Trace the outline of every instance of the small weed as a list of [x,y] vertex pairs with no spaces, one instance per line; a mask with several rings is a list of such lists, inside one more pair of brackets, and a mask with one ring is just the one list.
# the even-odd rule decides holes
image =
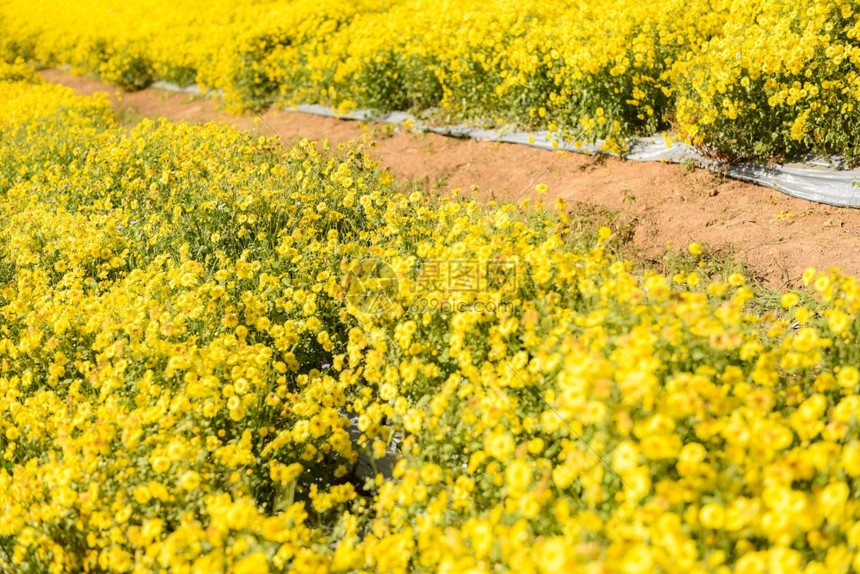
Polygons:
[[199,101],[208,99],[210,96],[203,92],[194,93],[190,91],[183,100],[182,103],[187,104],[193,103]]
[[445,173],[435,179],[430,187],[430,191],[435,193],[439,193],[444,192],[447,188],[450,177],[450,173]]
[[381,124],[367,123],[363,122],[361,125],[362,129],[367,133],[370,139],[375,140],[389,139],[398,133],[398,126],[391,124]]
[[115,109],[114,113],[117,124],[122,127],[128,129],[135,127],[138,123],[146,117],[141,114],[134,108],[125,106]]
[[680,162],[680,166],[682,175],[688,174],[694,171],[696,167],[696,162],[688,157]]
[[746,283],[755,289],[763,285],[763,278],[755,274],[745,266],[743,262],[736,256],[732,247],[726,247],[714,249],[704,245],[704,250],[701,255],[694,255],[686,248],[668,250],[660,260],[651,260],[650,265],[655,271],[669,276],[673,276],[679,273],[689,273],[694,271],[710,280],[728,282],[730,277],[735,274],[740,274],[744,279]]
[[639,218],[635,217],[629,218],[617,211],[589,202],[577,202],[567,211],[571,222],[569,226],[570,232],[566,240],[572,245],[583,245],[588,244],[596,238],[601,227],[608,227],[612,232],[612,237],[606,245],[607,250],[619,258],[626,259],[638,259],[637,249],[632,245],[636,229],[640,222]]
[[592,171],[595,169],[604,165],[606,161],[606,154],[592,154],[588,156],[591,159],[584,164],[579,166],[579,171]]
[[622,202],[625,203],[632,204],[636,202],[636,197],[633,193],[631,189],[624,189],[621,191],[622,197]]

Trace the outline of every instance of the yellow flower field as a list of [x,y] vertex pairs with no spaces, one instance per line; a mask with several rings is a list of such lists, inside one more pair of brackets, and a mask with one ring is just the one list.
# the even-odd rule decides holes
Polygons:
[[408,0],[272,0],[195,2],[190,0],[34,0],[0,3],[0,55],[93,72],[124,87],[144,87],[157,78],[185,84],[193,82],[220,92],[233,105],[324,103],[344,109],[360,107],[421,112],[431,121],[454,122],[464,120],[553,130],[561,143],[608,138],[611,149],[622,150],[623,137],[670,129],[708,154],[725,159],[783,159],[808,153],[841,154],[856,164],[860,131],[860,44],[858,40],[858,0],[665,0],[657,6],[633,0],[450,1]]
[[[0,571],[7,572],[471,572],[844,572],[860,568],[860,284],[835,269],[804,274],[805,290],[781,294],[769,305],[736,272],[724,277],[699,244],[689,245],[688,268],[668,277],[616,258],[609,228],[592,237],[571,233],[566,207],[480,206],[473,200],[402,193],[360,144],[323,145],[303,141],[291,150],[227,127],[143,121],[129,131],[116,124],[106,100],[37,81],[25,65],[0,66],[0,370]],[[354,470],[362,452],[374,466],[393,450],[398,458],[392,471],[361,479]],[[476,289],[467,279],[473,270],[487,275]]]

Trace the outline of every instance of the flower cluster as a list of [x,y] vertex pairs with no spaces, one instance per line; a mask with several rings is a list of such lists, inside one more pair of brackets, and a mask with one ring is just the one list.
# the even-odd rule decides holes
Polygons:
[[731,156],[737,154],[764,160],[812,152],[825,155],[839,153],[856,163],[860,153],[857,142],[860,129],[860,3],[852,0],[825,2],[810,0],[788,3],[771,0],[757,0],[730,3],[723,33],[713,38],[698,52],[679,64],[677,118],[685,137],[717,154]]
[[[806,289],[782,294],[778,304],[765,305],[739,274],[724,275],[707,264],[701,244],[690,245],[691,268],[667,277],[613,257],[611,229],[589,237],[571,233],[566,205],[530,210],[402,193],[357,143],[329,147],[302,141],[289,151],[229,128],[144,121],[129,131],[116,125],[104,98],[75,96],[69,89],[0,78],[0,391],[0,570],[7,572],[220,572],[489,571],[558,572],[846,571],[860,567],[860,319],[860,283],[834,270],[805,273]],[[408,310],[424,261],[464,260],[517,262],[516,289],[438,294],[454,301],[512,302],[500,312]],[[349,274],[370,259],[396,272],[398,288],[386,309],[370,314],[350,304]],[[368,478],[358,474],[363,456],[374,470]],[[380,468],[392,451],[397,459],[390,473]]]
[[466,120],[487,124],[512,123],[528,128],[549,128],[556,144],[605,138],[608,149],[622,151],[624,137],[672,127],[683,138],[719,156],[771,159],[807,152],[842,153],[852,161],[857,157],[858,77],[857,0],[783,2],[776,0],[664,0],[659,9],[631,0],[536,1],[506,2],[403,0],[236,2],[232,0],[151,2],[131,0],[119,6],[109,0],[36,0],[0,5],[0,54],[92,72],[128,88],[142,87],[158,79],[186,84],[192,81],[219,92],[233,105],[324,103],[343,109],[357,107],[425,112],[428,120]]

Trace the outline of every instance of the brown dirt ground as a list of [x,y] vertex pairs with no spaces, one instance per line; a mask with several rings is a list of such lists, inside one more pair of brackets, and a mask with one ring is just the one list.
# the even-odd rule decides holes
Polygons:
[[[803,270],[811,265],[823,270],[834,266],[860,278],[860,210],[837,208],[795,199],[769,189],[728,179],[707,171],[662,163],[639,163],[611,157],[566,154],[553,164],[559,153],[518,145],[458,139],[427,133],[422,134],[295,112],[268,110],[262,117],[287,142],[303,137],[334,142],[357,138],[366,132],[377,142],[375,152],[383,165],[408,186],[442,192],[479,185],[481,197],[502,200],[534,196],[532,189],[536,180],[550,187],[543,200],[550,204],[558,194],[585,218],[605,219],[629,236],[632,249],[647,260],[660,261],[667,251],[667,240],[677,248],[698,240],[709,250],[730,254],[771,287],[796,287]],[[66,85],[84,94],[108,92],[120,117],[149,116],[189,122],[217,121],[269,135],[268,130],[251,115],[228,115],[211,99],[153,89],[125,93],[105,83],[51,69],[42,74],[49,81]]]

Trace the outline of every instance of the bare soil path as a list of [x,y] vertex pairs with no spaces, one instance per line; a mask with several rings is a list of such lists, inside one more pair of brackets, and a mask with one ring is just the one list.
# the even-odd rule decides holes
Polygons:
[[[660,261],[670,241],[676,248],[697,240],[708,248],[730,252],[768,285],[784,288],[797,286],[803,270],[811,265],[821,269],[835,267],[860,278],[860,210],[832,207],[791,198],[775,191],[674,164],[633,162],[611,157],[567,154],[541,175],[558,157],[557,153],[518,145],[458,139],[427,133],[418,134],[387,127],[287,111],[269,110],[262,117],[287,142],[299,137],[334,142],[357,138],[369,131],[376,144],[375,153],[394,176],[412,186],[443,193],[454,188],[470,189],[473,184],[480,187],[480,196],[500,200],[515,199],[538,178],[550,188],[543,200],[550,204],[557,195],[565,199],[575,213],[607,221],[629,237],[631,248],[645,258]],[[251,114],[232,116],[219,109],[215,100],[151,88],[136,92],[122,92],[108,84],[54,69],[42,72],[46,80],[71,87],[83,94],[107,92],[120,115],[162,117],[176,121],[200,122],[217,121],[271,135]],[[524,197],[536,197],[531,189]]]

